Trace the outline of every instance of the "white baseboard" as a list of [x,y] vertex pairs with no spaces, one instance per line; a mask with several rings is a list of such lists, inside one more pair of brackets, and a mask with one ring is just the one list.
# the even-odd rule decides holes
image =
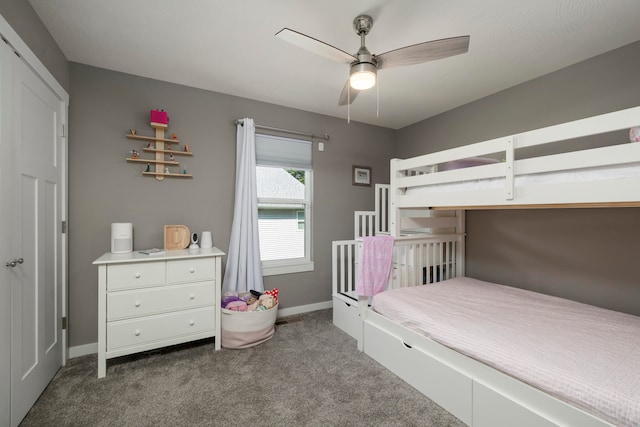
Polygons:
[[79,357],[85,355],[94,354],[98,352],[98,343],[85,344],[84,345],[74,346],[69,348],[69,358]]
[[[332,308],[332,301],[326,301],[324,302],[311,304],[292,307],[278,310],[278,318],[301,314],[328,308]],[[98,342],[70,347],[69,350],[69,358],[73,358],[97,353],[98,349]]]
[[299,306],[292,307],[278,310],[278,318],[294,315],[306,313],[323,309],[332,308],[333,304],[332,301],[327,301],[323,302]]

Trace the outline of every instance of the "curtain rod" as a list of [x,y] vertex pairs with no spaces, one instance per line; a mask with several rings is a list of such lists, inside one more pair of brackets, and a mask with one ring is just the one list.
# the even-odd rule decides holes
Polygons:
[[[315,139],[320,139],[329,140],[330,138],[329,134],[325,134],[321,136],[309,133],[292,130],[285,129],[266,126],[255,124],[254,125],[257,129],[261,129],[265,130],[285,133],[304,136],[309,137]],[[234,121],[235,125],[241,124],[240,125],[244,124],[242,119],[238,119]]]

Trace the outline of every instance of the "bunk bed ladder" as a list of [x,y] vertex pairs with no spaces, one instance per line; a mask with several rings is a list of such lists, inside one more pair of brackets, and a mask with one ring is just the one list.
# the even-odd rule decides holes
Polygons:
[[391,203],[390,184],[375,184],[375,211],[354,211],[354,240],[332,241],[332,280],[333,324],[357,340],[360,350],[362,343],[362,319],[366,308],[370,303],[369,297],[358,297],[356,289],[362,237],[395,234],[393,269],[389,279],[388,289],[410,285],[414,286],[437,282],[464,274],[464,211],[444,211],[414,210],[411,217],[402,217],[398,227],[413,232],[405,236],[393,233],[393,218],[396,214]]
[[339,294],[353,294],[355,297],[355,286],[358,262],[356,254],[356,250],[357,240],[332,241],[332,291],[334,295]]
[[357,257],[357,240],[332,241],[332,289],[333,311],[333,324],[360,342],[362,334],[362,324],[358,307],[358,298],[355,291],[359,261]]
[[357,239],[363,237],[370,236],[374,236],[376,233],[376,227],[375,225],[377,216],[375,211],[354,211],[354,238]]
[[384,235],[389,235],[389,190],[390,186],[387,184],[375,184],[375,211],[354,211],[354,239],[367,236]]
[[389,234],[389,219],[390,201],[389,197],[390,185],[388,184],[375,184],[375,235]]

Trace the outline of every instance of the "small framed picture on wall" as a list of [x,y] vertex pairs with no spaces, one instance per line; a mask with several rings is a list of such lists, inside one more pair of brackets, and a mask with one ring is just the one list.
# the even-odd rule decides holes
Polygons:
[[359,166],[353,165],[353,180],[352,185],[367,186],[371,186],[371,167]]

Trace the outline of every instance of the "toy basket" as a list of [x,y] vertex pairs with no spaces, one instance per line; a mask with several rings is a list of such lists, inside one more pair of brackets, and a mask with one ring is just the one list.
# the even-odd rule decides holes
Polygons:
[[262,311],[234,311],[225,309],[221,309],[221,346],[230,349],[241,349],[251,347],[262,343],[270,339],[275,334],[275,324],[277,317],[278,303],[270,309]]

